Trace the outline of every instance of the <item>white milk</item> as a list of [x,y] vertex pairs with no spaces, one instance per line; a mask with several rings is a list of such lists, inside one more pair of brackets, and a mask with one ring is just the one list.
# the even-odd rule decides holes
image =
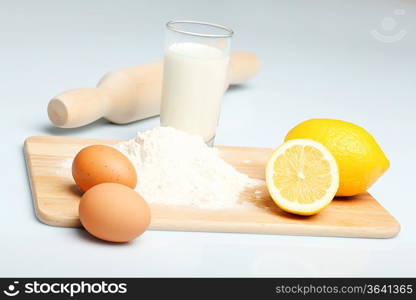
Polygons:
[[207,143],[215,137],[215,133],[218,121],[222,97],[226,87],[226,81],[228,65],[228,57],[220,50],[214,47],[192,42],[186,42],[173,44],[165,51],[164,64],[164,71],[161,110],[161,126],[170,126],[194,134],[202,136]]

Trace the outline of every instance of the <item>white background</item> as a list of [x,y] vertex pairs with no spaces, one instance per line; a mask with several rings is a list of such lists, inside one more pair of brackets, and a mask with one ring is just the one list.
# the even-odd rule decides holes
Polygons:
[[[416,199],[413,193],[415,184],[416,76],[416,3],[409,1],[366,0],[271,1],[183,1],[4,1],[0,0],[0,131],[1,135],[0,158],[0,276],[416,276]],[[351,121],[364,127],[374,135],[391,161],[391,168],[370,191],[401,222],[402,230],[396,238],[383,240],[234,234],[149,231],[132,243],[120,245],[107,244],[91,237],[81,229],[56,228],[42,224],[35,219],[22,150],[24,138],[33,135],[53,135],[121,139],[129,139],[137,131],[151,128],[160,124],[157,118],[122,126],[100,121],[81,129],[67,130],[55,128],[48,121],[46,107],[50,98],[61,91],[78,87],[92,87],[106,71],[160,59],[163,47],[164,23],[171,19],[195,19],[228,25],[235,30],[233,48],[253,51],[262,59],[262,68],[257,77],[244,86],[232,89],[225,96],[216,144],[223,145],[274,147],[280,144],[287,131],[297,123],[308,118],[327,117]],[[405,36],[393,43],[385,43],[371,36],[372,29],[390,37],[404,30]]]

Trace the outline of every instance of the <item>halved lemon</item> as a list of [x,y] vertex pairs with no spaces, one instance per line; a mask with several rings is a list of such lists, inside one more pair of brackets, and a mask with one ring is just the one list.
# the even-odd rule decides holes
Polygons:
[[333,200],[339,185],[339,173],[336,161],[332,154],[321,144],[312,140],[306,139],[294,139],[284,143],[275,150],[269,160],[266,167],[266,181],[269,192],[275,203],[283,210],[292,213],[302,215],[312,215],[317,213],[323,209]]

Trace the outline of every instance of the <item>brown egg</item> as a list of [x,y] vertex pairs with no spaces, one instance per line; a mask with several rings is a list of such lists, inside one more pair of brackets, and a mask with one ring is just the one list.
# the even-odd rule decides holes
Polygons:
[[79,214],[81,223],[89,233],[100,239],[113,242],[127,242],[141,235],[149,227],[151,216],[149,206],[141,196],[133,190],[123,185],[115,183],[104,183],[95,186],[88,190],[82,197],[79,208]]
[[86,191],[97,184],[104,183],[119,183],[134,188],[137,182],[137,175],[135,169],[128,158],[120,152],[112,147],[103,145],[92,145],[81,150],[76,156],[72,165],[72,175],[77,185],[84,191]]

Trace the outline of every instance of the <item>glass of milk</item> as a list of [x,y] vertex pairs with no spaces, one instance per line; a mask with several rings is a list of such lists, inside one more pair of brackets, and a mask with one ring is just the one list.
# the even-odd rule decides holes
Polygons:
[[164,57],[164,65],[161,110],[161,125],[173,127],[191,134],[200,135],[208,145],[212,146],[219,118],[222,97],[228,85],[227,81],[230,46],[230,41],[234,31],[224,26],[205,22],[185,21],[171,21],[166,24],[166,43]]

